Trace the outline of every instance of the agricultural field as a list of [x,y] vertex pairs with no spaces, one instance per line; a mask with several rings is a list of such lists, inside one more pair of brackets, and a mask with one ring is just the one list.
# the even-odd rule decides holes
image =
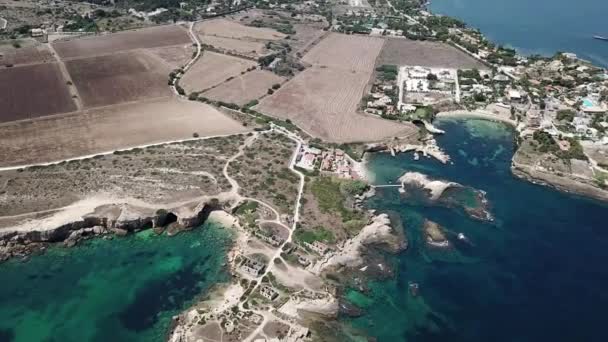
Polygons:
[[238,76],[229,81],[224,83],[201,94],[201,96],[215,101],[221,101],[227,103],[233,103],[242,106],[253,100],[256,100],[267,94],[268,90],[274,85],[283,83],[285,79],[271,72],[262,70],[255,70]]
[[207,36],[214,36],[246,40],[277,40],[284,39],[286,35],[275,30],[268,28],[255,27],[247,26],[231,20],[221,18],[221,19],[208,20],[200,23],[196,26],[196,31],[200,37]]
[[404,38],[387,38],[383,48],[377,61],[377,65],[416,65],[430,67],[436,67],[460,69],[470,69],[474,68],[481,69],[488,69],[485,65],[463,52],[447,44],[434,42],[418,41],[409,40]]
[[358,106],[371,76],[375,60],[384,42],[379,39],[371,39],[366,37],[332,34],[313,48],[304,58],[313,65],[285,84],[271,96],[265,97],[255,109],[265,114],[284,119],[289,119],[309,134],[333,142],[355,142],[376,141],[395,136],[414,134],[417,130],[414,126],[401,124],[366,115],[358,112]]
[[202,56],[189,70],[180,81],[180,85],[188,92],[199,91],[203,91],[211,88],[226,81],[230,78],[235,77],[245,72],[251,68],[255,68],[258,64],[252,61],[240,58],[207,51],[205,51]]
[[201,43],[212,47],[223,52],[242,55],[252,58],[256,58],[265,54],[267,51],[263,42],[241,40],[237,39],[213,36],[203,36],[201,39]]
[[85,108],[110,105],[125,102],[171,95],[170,89],[167,85],[168,75],[171,69],[157,59],[139,51],[129,51],[120,53],[87,58],[68,60],[65,64],[74,84],[78,89]]
[[100,36],[93,36],[64,41],[56,41],[52,43],[53,47],[61,58],[87,57],[113,53],[121,51],[146,48],[153,48],[183,44],[192,44],[191,40],[185,28],[177,25],[168,25],[121,32]]
[[14,43],[21,47],[17,48],[12,45],[3,42],[0,45],[0,67],[3,66],[11,65],[15,66],[24,64],[47,63],[56,61],[48,48],[41,44],[35,43],[29,40],[19,40]]
[[313,47],[311,45],[328,33],[322,30],[326,25],[325,21],[320,23],[300,24],[293,24],[296,34],[290,36],[289,42],[293,50],[297,53],[305,53],[309,47]]
[[[72,99],[57,63],[46,63],[12,68],[0,69],[0,123],[17,120],[30,119],[52,114],[69,112],[76,110],[76,105]],[[0,148],[3,155],[6,150]]]
[[192,58],[192,54],[196,52],[196,48],[191,44],[183,44],[156,48],[145,50],[149,53],[159,58],[165,62],[171,69],[175,69],[180,67],[186,64]]
[[375,61],[379,54],[384,43],[383,39],[371,37],[332,33],[311,49],[302,59],[305,62],[314,65],[353,71],[368,72],[372,72]]
[[134,103],[112,106],[63,115],[52,116],[33,121],[9,123],[0,126],[0,167],[25,164],[47,162],[146,144],[190,138],[196,133],[201,137],[239,133],[247,131],[246,127],[210,106],[202,103],[168,97],[142,103]]

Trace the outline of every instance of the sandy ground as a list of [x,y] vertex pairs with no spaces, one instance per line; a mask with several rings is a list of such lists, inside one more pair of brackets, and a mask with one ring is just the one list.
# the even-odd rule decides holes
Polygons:
[[326,298],[312,299],[291,297],[278,311],[288,316],[296,318],[300,317],[299,311],[303,311],[321,314],[323,315],[330,316],[337,314],[338,310],[338,302],[336,298],[332,296],[327,296]]
[[37,163],[49,162],[143,145],[190,138],[197,132],[200,137],[232,134],[246,131],[242,124],[229,118],[209,105],[179,99],[172,97],[158,99],[142,102],[117,105],[57,116],[41,118],[37,120],[8,123],[0,126],[0,148],[3,152],[0,156],[0,167]]
[[208,51],[204,51],[202,56],[182,78],[180,84],[188,91],[202,91],[222,83],[228,80],[228,78],[237,76],[244,72],[249,68],[255,67],[256,63],[252,61]]

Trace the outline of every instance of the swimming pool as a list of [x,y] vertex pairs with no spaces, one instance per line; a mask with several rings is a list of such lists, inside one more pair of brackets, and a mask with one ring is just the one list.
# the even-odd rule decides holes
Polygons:
[[587,99],[583,99],[583,106],[587,108],[593,107],[594,106],[594,102],[592,100],[585,98]]

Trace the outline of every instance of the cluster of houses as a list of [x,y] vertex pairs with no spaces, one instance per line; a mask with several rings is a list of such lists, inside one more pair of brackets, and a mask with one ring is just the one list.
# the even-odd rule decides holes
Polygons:
[[372,87],[370,95],[366,98],[364,111],[368,113],[382,116],[385,115],[389,116],[397,114],[396,103],[397,105],[397,93],[398,95],[397,87],[394,81],[384,80],[376,80]]
[[352,159],[343,151],[339,149],[331,149],[323,151],[317,148],[306,145],[304,144],[298,153],[295,166],[310,171],[318,170],[322,172],[334,174],[340,178],[347,179],[359,179],[360,177],[355,168]]
[[458,79],[456,70],[443,68],[431,68],[419,66],[402,66],[399,70],[398,83],[400,91],[399,101],[399,106],[400,110],[411,109],[416,105],[431,105],[446,99],[459,102],[458,85]]

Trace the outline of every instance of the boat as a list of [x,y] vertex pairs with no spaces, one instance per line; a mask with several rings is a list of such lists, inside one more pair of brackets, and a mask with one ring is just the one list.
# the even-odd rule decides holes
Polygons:
[[415,282],[410,281],[408,284],[409,290],[411,295],[415,297],[418,296],[419,292],[419,284]]
[[601,36],[597,35],[594,35],[593,38],[598,40],[607,41],[608,41],[608,37]]
[[466,236],[462,233],[459,233],[458,235],[458,239],[461,240],[466,240]]

